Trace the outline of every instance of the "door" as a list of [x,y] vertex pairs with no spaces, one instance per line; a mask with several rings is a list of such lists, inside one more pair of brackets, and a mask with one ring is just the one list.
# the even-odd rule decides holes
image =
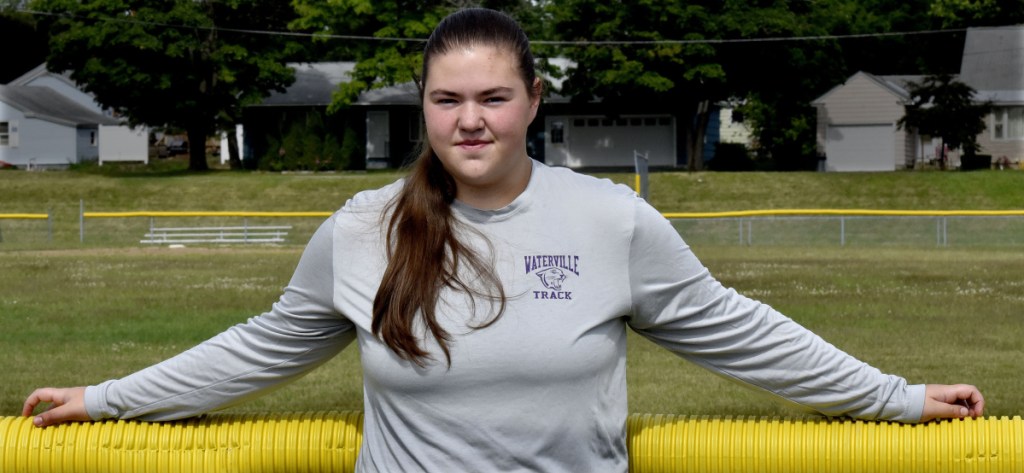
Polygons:
[[366,127],[367,131],[366,144],[366,167],[369,169],[379,169],[388,167],[390,155],[390,144],[389,115],[388,111],[368,111],[366,118]]

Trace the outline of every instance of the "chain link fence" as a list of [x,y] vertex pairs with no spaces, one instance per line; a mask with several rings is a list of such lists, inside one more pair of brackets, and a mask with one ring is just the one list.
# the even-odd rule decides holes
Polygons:
[[826,215],[792,216],[774,216],[725,217],[715,218],[672,218],[671,222],[689,244],[731,245],[824,246],[940,247],[1003,247],[1024,246],[1024,215],[987,216],[977,215],[888,215],[866,216]]
[[[1024,211],[977,212],[973,211],[901,211],[776,210],[712,213],[668,213],[664,214],[690,245],[919,247],[1009,247],[1024,246]],[[290,226],[279,245],[304,245],[331,212],[85,212],[83,207],[76,212],[49,212],[45,214],[0,214],[0,249],[91,247],[128,247],[155,246],[143,242],[154,228],[232,228],[236,232],[259,231],[260,227]],[[215,236],[208,241],[188,245],[220,245]],[[229,244],[248,244],[235,241]]]

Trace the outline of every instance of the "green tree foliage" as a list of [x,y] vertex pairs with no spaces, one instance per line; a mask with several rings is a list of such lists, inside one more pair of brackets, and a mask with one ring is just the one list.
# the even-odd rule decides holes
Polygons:
[[984,26],[999,26],[1019,24],[1024,23],[1024,2],[1017,0],[933,0],[928,11],[932,16],[941,20],[946,27]]
[[129,2],[121,0],[39,0],[34,7],[57,15],[50,28],[48,68],[56,72],[71,71],[71,77],[102,104],[136,124],[185,130],[190,144],[190,170],[206,170],[205,144],[208,136],[221,129],[233,129],[244,106],[260,101],[272,90],[282,91],[293,80],[293,72],[283,62],[298,46],[278,36],[246,33],[240,30],[282,30],[295,13],[286,3],[269,0],[256,1],[234,0],[146,0]]
[[962,149],[966,155],[974,155],[979,149],[976,136],[986,129],[985,119],[991,108],[991,102],[976,103],[973,98],[975,93],[974,89],[947,74],[926,76],[921,82],[908,84],[908,91],[911,96],[910,103],[905,105],[905,114],[898,122],[898,127],[916,130],[919,134],[941,138],[943,150],[947,144],[950,149]]
[[[566,0],[546,4],[560,40],[605,42],[565,48],[560,52],[578,63],[568,76],[564,91],[584,101],[598,96],[607,104],[645,100],[656,96],[655,102],[671,106],[676,117],[697,117],[682,124],[691,170],[700,166],[703,132],[710,103],[728,102],[739,105],[754,134],[758,158],[772,160],[777,168],[796,169],[813,162],[815,151],[815,111],[810,102],[860,69],[883,74],[916,74],[934,65],[943,72],[957,69],[963,38],[962,33],[922,36],[875,36],[879,33],[936,29],[940,23],[926,13],[932,0],[822,0],[813,2],[780,0],[701,0],[695,1],[647,0],[629,3],[609,3],[598,0]],[[615,41],[651,41],[647,44],[620,44]]]
[[4,53],[3,66],[0,70],[0,83],[7,83],[39,65],[45,61],[47,40],[45,33],[38,28],[36,20],[30,14],[19,11],[19,2],[15,0],[0,0],[0,44],[7,45]]
[[[294,5],[299,17],[291,25],[292,29],[315,32],[322,42],[330,42],[333,57],[357,61],[350,81],[340,85],[334,96],[331,111],[350,105],[362,91],[389,86],[414,80],[419,70],[423,44],[420,39],[425,40],[435,26],[450,10],[450,3],[442,1],[414,1],[372,2],[365,0],[295,0]],[[360,40],[338,39],[337,36],[358,36],[379,38],[379,40]]]
[[[329,56],[357,62],[351,81],[340,85],[334,96],[330,111],[334,112],[351,104],[363,91],[417,80],[422,64],[422,53],[425,40],[439,21],[457,8],[472,5],[468,2],[453,2],[449,0],[374,2],[367,0],[293,0],[299,18],[291,23],[291,29],[312,32],[318,35],[319,40],[328,44]],[[524,25],[542,25],[536,20],[538,12],[528,0],[496,0],[471,4],[505,11],[517,17]],[[378,40],[350,39],[346,36],[374,37]]]
[[[598,0],[568,0],[549,4],[555,24],[554,29],[564,40],[598,42],[565,49],[563,54],[576,62],[577,67],[569,73],[563,91],[585,101],[597,96],[610,105],[646,100],[670,106],[678,117],[696,117],[691,121],[685,118],[680,130],[686,137],[686,151],[690,170],[699,169],[702,164],[703,134],[714,104],[732,99],[759,100],[775,105],[787,103],[779,95],[816,88],[808,86],[808,82],[830,71],[817,66],[835,50],[834,45],[793,42],[729,42],[751,38],[782,38],[826,33],[830,11],[815,2],[708,0],[682,3],[668,0],[650,0],[628,4],[611,4]],[[761,124],[762,145],[775,145],[776,141],[765,133],[777,131],[779,123],[800,121],[786,118],[772,121],[767,113],[776,108],[750,108],[746,114]],[[618,44],[623,41],[639,41],[648,43]],[[817,74],[805,73],[812,68]]]

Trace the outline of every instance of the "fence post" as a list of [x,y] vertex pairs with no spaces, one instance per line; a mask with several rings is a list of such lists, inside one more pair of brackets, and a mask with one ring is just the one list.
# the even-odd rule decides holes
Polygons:
[[841,246],[845,246],[845,216],[840,216],[840,237]]
[[47,209],[47,215],[48,237],[48,242],[52,243],[53,239],[53,226],[52,207]]
[[936,230],[937,246],[948,246],[947,223],[947,217],[943,216],[938,216],[940,217],[936,217]]
[[85,235],[85,231],[84,208],[84,199],[80,199],[80,243],[84,243]]
[[638,151],[634,150],[635,178],[635,192],[642,198],[646,200],[648,199],[648,161],[649,163],[648,153],[640,154]]

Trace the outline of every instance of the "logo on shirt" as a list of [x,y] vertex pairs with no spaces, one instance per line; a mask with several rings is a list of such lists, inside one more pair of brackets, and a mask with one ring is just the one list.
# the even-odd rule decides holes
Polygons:
[[542,289],[532,291],[534,299],[572,300],[572,291],[566,290],[566,282],[572,275],[579,276],[579,255],[531,255],[524,256],[525,270],[526,274],[532,274],[538,277]]

